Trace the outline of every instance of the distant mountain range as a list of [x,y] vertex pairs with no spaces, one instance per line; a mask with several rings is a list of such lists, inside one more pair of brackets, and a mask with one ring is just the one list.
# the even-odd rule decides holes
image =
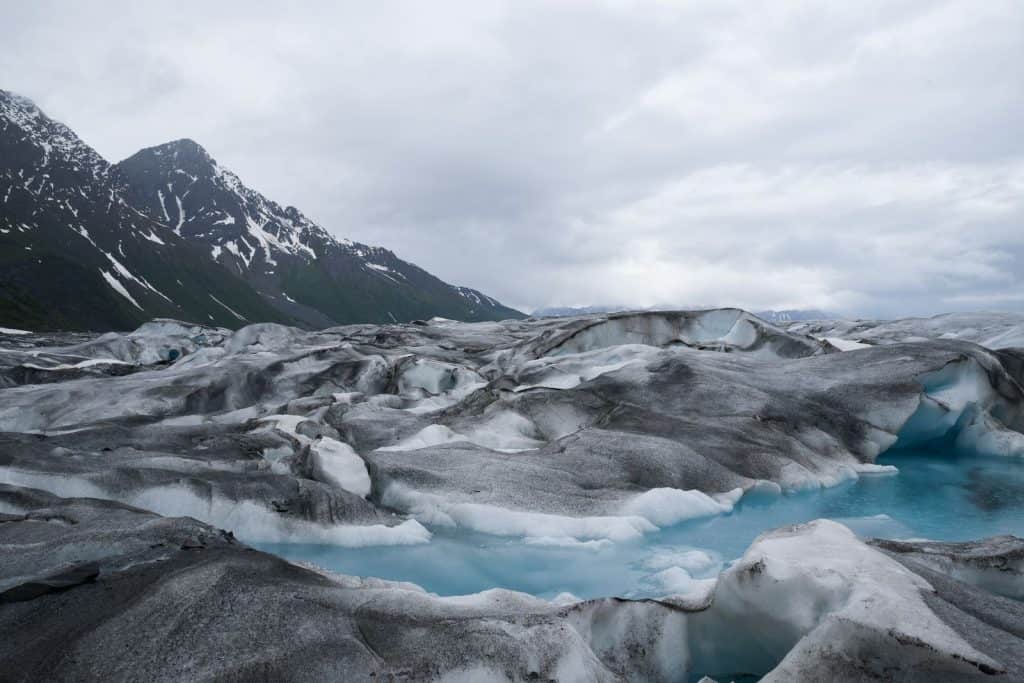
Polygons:
[[[607,305],[597,305],[581,307],[553,307],[537,309],[532,313],[533,317],[541,318],[546,317],[564,317],[602,313],[608,313],[637,310],[703,310],[721,307],[706,305],[694,305],[661,305],[649,307],[638,307]],[[767,310],[755,311],[754,315],[772,323],[782,323],[806,320],[825,320],[834,318],[834,315],[817,309],[789,309],[787,310]]]
[[337,239],[293,207],[283,207],[248,187],[192,140],[180,140],[143,150],[117,164],[111,165],[66,126],[46,116],[31,100],[0,89],[0,325],[41,330],[93,330],[128,329],[155,317],[168,317],[232,327],[265,320],[314,328],[361,322],[375,323],[400,322],[437,316],[468,321],[520,318],[524,315],[473,289],[450,285],[383,248]]

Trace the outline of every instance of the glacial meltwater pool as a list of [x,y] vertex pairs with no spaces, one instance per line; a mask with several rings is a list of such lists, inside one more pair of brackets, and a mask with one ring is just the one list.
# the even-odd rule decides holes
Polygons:
[[966,540],[1007,533],[1024,536],[1024,460],[963,455],[937,450],[891,452],[877,462],[898,467],[899,474],[862,475],[861,479],[819,491],[782,495],[755,493],[745,496],[731,513],[682,523],[631,542],[603,542],[571,547],[533,545],[520,539],[484,535],[434,527],[430,544],[355,548],[308,544],[252,544],[293,561],[305,561],[339,573],[412,582],[440,595],[468,594],[500,586],[550,599],[564,592],[580,598],[608,596],[651,597],[686,591],[692,580],[713,577],[728,563],[740,557],[757,535],[766,530],[825,517],[844,523],[862,537],[921,538],[936,540]]

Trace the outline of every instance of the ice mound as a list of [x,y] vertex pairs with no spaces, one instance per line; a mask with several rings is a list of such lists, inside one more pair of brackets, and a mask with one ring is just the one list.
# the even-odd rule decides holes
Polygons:
[[564,329],[538,341],[534,349],[536,355],[570,354],[617,346],[635,344],[659,347],[678,345],[699,349],[743,352],[766,358],[797,358],[828,352],[830,347],[808,337],[793,335],[740,309],[715,309],[704,311],[680,312],[650,312],[615,314],[594,320],[576,320]]
[[100,359],[111,358],[125,363],[144,365],[173,362],[204,347],[218,347],[232,334],[229,330],[186,323],[168,319],[158,319],[142,325],[132,333],[126,334],[108,333],[93,341],[61,349],[62,353],[82,356],[89,359]]
[[240,538],[250,541],[324,543],[350,547],[373,545],[405,545],[429,542],[432,534],[415,520],[406,520],[394,526],[382,524],[345,524],[329,525],[282,515],[252,500],[235,500],[216,494],[204,497],[187,487],[175,485],[157,486],[121,491],[113,491],[83,478],[65,477],[20,471],[9,468],[0,468],[0,484],[14,485],[46,491],[62,497],[75,498],[90,498],[118,501],[170,517],[190,517],[231,531]]
[[421,358],[409,358],[397,368],[397,388],[399,393],[406,394],[418,389],[434,395],[460,390],[470,387],[476,388],[486,383],[477,373],[459,365]]
[[284,351],[294,346],[296,339],[300,337],[302,333],[297,329],[274,323],[258,323],[243,327],[232,334],[226,348],[229,353]]
[[544,357],[523,363],[517,370],[516,379],[519,384],[512,391],[520,392],[532,389],[571,389],[609,373],[618,371],[631,366],[642,367],[657,357],[657,351],[649,346],[640,344],[628,344],[578,353]]
[[500,452],[513,453],[538,448],[544,444],[533,423],[524,417],[512,411],[505,410],[494,412],[468,430],[466,434],[461,434],[444,425],[434,424],[426,427],[396,444],[377,449],[382,452],[409,451],[436,446],[461,442],[471,443]]
[[458,434],[444,425],[429,425],[413,435],[394,445],[380,448],[382,452],[415,450],[432,446],[469,440],[466,436]]
[[310,447],[313,458],[313,473],[316,479],[336,486],[341,489],[352,492],[365,498],[370,494],[372,485],[364,461],[349,445],[328,437],[320,436]]
[[979,312],[963,312],[937,315],[929,318],[909,318],[893,320],[843,320],[801,321],[787,326],[790,332],[826,337],[838,346],[844,343],[890,344],[936,340],[952,340],[972,342],[990,349],[1024,348],[1024,315],[1017,313]]
[[921,541],[873,540],[872,544],[911,565],[922,565],[962,582],[992,593],[1016,600],[1024,600],[1024,540],[1013,536],[997,536],[974,542],[960,543]]
[[940,369],[917,377],[922,389],[919,406],[899,430],[897,447],[909,447],[942,439],[952,440],[955,446],[963,451],[983,454],[1011,456],[1024,454],[1024,435],[1017,430],[1024,429],[1024,405],[1018,398],[1020,387],[1012,380],[1005,378],[994,383],[992,378],[1001,376],[1002,367],[991,358],[979,355],[975,357],[963,356],[950,362]]
[[726,493],[713,497],[696,490],[684,490],[669,488],[657,488],[648,491],[626,502],[623,508],[623,512],[640,516],[661,527],[673,525],[685,520],[729,512],[743,494],[743,489],[738,488]]
[[109,333],[96,338],[59,347],[40,344],[16,349],[0,349],[0,386],[60,382],[86,377],[123,376],[153,366],[161,366],[181,361],[200,351],[220,352],[219,348],[230,334],[228,330],[184,323],[172,320],[154,320],[127,334]]
[[637,515],[574,517],[502,508],[492,505],[463,502],[453,502],[439,496],[412,491],[398,484],[392,484],[384,492],[381,499],[384,504],[409,513],[422,522],[430,525],[454,527],[502,536],[512,536],[539,539],[566,539],[570,541],[602,540],[621,541],[637,539],[645,533],[656,531],[657,527],[645,517]]
[[742,495],[742,488],[712,497],[701,492],[664,488],[649,491],[626,500],[615,514],[576,516],[535,512],[457,500],[437,495],[412,490],[401,484],[391,483],[383,492],[382,501],[385,505],[408,513],[426,524],[464,529],[501,536],[522,537],[531,543],[545,545],[582,546],[606,541],[617,542],[635,540],[646,534],[682,521],[729,512]]
[[[889,557],[864,545],[847,528],[825,519],[808,524],[766,533],[717,581],[710,610],[698,616],[707,628],[735,634],[733,638],[720,638],[708,652],[696,652],[696,668],[705,670],[765,672],[767,681],[803,680],[809,676],[831,678],[837,665],[851,670],[880,671],[893,667],[942,672],[947,676],[999,671],[1003,665],[977,650],[930,609],[923,596],[933,590],[929,583]],[[832,662],[837,652],[842,652],[843,663]]]

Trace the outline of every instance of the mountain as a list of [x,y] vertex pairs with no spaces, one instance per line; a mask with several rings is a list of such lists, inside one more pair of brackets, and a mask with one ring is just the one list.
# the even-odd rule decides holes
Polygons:
[[472,289],[452,286],[383,248],[335,238],[292,206],[283,207],[244,185],[235,174],[219,165],[204,149],[192,140],[184,139],[143,150],[114,166],[113,174],[128,201],[152,219],[169,224],[177,235],[205,245],[211,258],[261,292],[278,311],[314,326],[355,322],[391,322],[438,316],[467,321],[523,317],[520,313]]
[[233,327],[261,320],[314,327],[351,322],[391,322],[439,316],[468,321],[523,316],[475,290],[449,285],[385,249],[337,240],[292,207],[283,208],[246,187],[194,142],[182,141],[147,149],[113,167],[65,125],[49,118],[28,99],[0,89],[0,325],[38,329],[129,329],[155,317],[169,317]]
[[157,221],[153,221],[126,202],[111,182],[109,164],[65,126],[45,116],[30,100],[0,90],[0,323],[33,329],[126,329],[154,317],[169,316],[236,327],[242,320],[288,321],[242,280],[208,258],[208,254]]

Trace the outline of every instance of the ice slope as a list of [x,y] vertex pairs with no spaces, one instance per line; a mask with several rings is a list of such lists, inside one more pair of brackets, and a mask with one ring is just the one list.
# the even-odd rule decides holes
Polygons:
[[919,341],[929,339],[950,339],[973,342],[991,349],[1004,349],[1024,346],[1024,313],[977,312],[973,313],[953,313],[938,315],[928,318],[910,318],[891,320],[829,320],[799,321],[785,326],[789,332],[870,344],[881,344]]
[[584,316],[566,320],[564,324],[526,345],[526,352],[541,356],[577,353],[627,344],[639,344],[661,347],[677,345],[700,349],[723,351],[741,351],[757,357],[776,358],[802,357],[832,351],[827,345],[803,335],[793,335],[742,310],[729,308],[694,311],[674,311],[615,313],[604,316]]
[[707,652],[695,649],[697,670],[718,670],[727,661],[736,671],[766,673],[764,681],[861,679],[899,668],[937,677],[1001,672],[1005,667],[977,649],[929,608],[922,595],[934,590],[927,581],[878,551],[867,548],[845,527],[825,519],[810,524],[768,532],[754,543],[740,561],[720,575],[709,608],[695,617],[694,629],[709,639]]
[[942,543],[927,541],[907,541],[875,540],[872,544],[905,562],[923,565],[934,571],[996,594],[1018,600],[1024,600],[1024,582],[1020,578],[1024,573],[1024,543],[1012,536],[998,536],[987,539],[984,544],[972,543]]

